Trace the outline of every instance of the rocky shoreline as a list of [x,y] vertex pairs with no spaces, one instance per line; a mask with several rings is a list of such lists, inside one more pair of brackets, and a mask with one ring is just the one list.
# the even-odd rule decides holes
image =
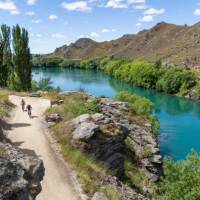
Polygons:
[[[83,114],[69,121],[64,122],[65,126],[70,132],[70,144],[77,149],[86,155],[93,158],[104,166],[109,170],[110,174],[109,176],[101,177],[102,181],[102,184],[108,184],[121,195],[122,199],[143,200],[148,199],[149,193],[148,188],[144,187],[142,194],[140,193],[123,182],[123,179],[125,171],[125,159],[127,152],[132,161],[136,164],[141,173],[151,182],[158,182],[162,173],[162,158],[160,154],[159,146],[156,138],[152,133],[152,125],[145,119],[142,126],[137,123],[130,120],[127,113],[129,112],[130,108],[128,103],[106,98],[98,98],[98,104],[99,112],[92,114]],[[46,117],[50,127],[61,120],[63,120],[61,115],[59,118],[59,114],[54,113]],[[97,101],[95,97],[86,94],[86,102],[92,102]],[[73,92],[66,92],[61,94],[64,97],[77,94]],[[126,142],[127,138],[129,142],[128,148]],[[94,194],[94,199],[99,199],[95,197],[98,194]],[[55,119],[51,118],[55,115]]]

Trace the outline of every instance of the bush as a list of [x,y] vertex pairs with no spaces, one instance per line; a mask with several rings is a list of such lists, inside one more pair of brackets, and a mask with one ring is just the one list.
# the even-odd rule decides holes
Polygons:
[[21,89],[21,82],[16,72],[12,72],[8,78],[7,84],[9,89],[16,91],[20,91]]
[[81,61],[80,63],[80,67],[86,69],[98,69],[99,67],[99,59],[97,58],[93,59],[90,59]]
[[76,68],[80,68],[80,61],[78,60],[70,60],[66,59],[61,63],[58,65],[61,67],[69,67]]
[[63,62],[63,58],[56,56],[33,56],[32,61],[34,67],[56,67]]
[[200,183],[200,158],[199,154],[193,151],[192,152],[185,161],[179,161],[175,162],[169,158],[165,159],[164,164],[164,179],[163,177],[160,189],[161,187],[161,195],[156,197],[156,199],[165,200],[175,200],[179,199],[190,200],[195,200],[200,199],[200,193],[199,189]]
[[198,83],[195,88],[196,91],[199,99],[200,99],[200,83]]
[[184,89],[189,89],[195,85],[196,83],[196,78],[195,74],[191,71],[187,70],[183,70],[176,68],[170,68],[172,69],[168,69],[164,70],[166,71],[161,79],[157,82],[156,87],[157,89],[165,92],[171,94],[175,94],[179,92],[181,87],[184,85]]
[[153,108],[153,103],[149,100],[143,97],[141,97],[137,95],[128,93],[129,92],[119,92],[117,95],[117,99],[121,100],[119,101],[124,101],[129,103],[131,108],[138,114],[145,115],[149,115],[151,112]]

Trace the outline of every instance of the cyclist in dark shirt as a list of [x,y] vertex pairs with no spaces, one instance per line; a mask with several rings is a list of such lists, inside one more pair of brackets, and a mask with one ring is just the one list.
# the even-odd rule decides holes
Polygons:
[[31,119],[32,117],[32,113],[31,112],[32,108],[31,105],[28,104],[26,108],[27,108],[28,115]]

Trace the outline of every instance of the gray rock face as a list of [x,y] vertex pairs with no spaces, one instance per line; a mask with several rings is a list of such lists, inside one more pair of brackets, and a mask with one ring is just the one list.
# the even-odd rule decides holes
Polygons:
[[98,132],[99,128],[99,126],[98,126],[92,122],[84,122],[82,123],[77,127],[73,133],[73,139],[78,140],[85,141],[89,140],[92,136]]
[[100,109],[103,114],[114,121],[116,123],[123,124],[128,130],[128,136],[132,143],[131,148],[133,159],[138,161],[139,164],[141,169],[151,181],[158,181],[162,172],[162,158],[160,154],[159,146],[156,140],[152,135],[151,125],[147,122],[145,122],[143,126],[133,123],[129,122],[129,120],[127,116],[123,115],[121,111],[128,111],[128,103],[113,101],[112,99],[106,98],[102,98],[100,102]]
[[[124,125],[114,123],[111,118],[110,120],[109,118],[110,124],[104,123],[108,118],[102,114],[96,113],[98,114],[90,115],[87,114],[79,116],[70,122],[71,126],[75,128],[72,133],[72,137],[73,143],[76,147],[81,148],[83,152],[88,154],[95,158],[103,164],[113,171],[113,174],[120,178],[124,173],[124,157],[123,155],[125,146],[124,141],[128,133],[128,129],[123,126]],[[80,143],[81,142],[84,144],[80,145]]]
[[46,117],[46,121],[49,122],[58,122],[62,121],[62,117],[58,114],[56,113],[52,113],[54,114],[51,114],[47,116]]
[[[42,188],[40,182],[42,181],[44,174],[44,170],[43,161],[34,156],[27,155],[17,148],[13,146],[5,139],[0,141],[0,200],[34,200],[40,192]],[[2,135],[1,131],[0,135]]]

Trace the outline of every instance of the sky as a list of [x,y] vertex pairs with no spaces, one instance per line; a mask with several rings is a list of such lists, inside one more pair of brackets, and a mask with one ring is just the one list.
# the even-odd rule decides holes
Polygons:
[[150,28],[159,22],[163,21],[176,24],[182,25],[186,24],[191,25],[200,21],[200,0],[0,0],[0,24],[4,23],[11,26],[18,24],[25,28],[29,31],[31,53],[48,53],[53,52],[55,48],[75,41],[79,38],[86,37],[90,38],[96,41],[104,41],[118,38],[125,34],[134,34],[144,29]]

